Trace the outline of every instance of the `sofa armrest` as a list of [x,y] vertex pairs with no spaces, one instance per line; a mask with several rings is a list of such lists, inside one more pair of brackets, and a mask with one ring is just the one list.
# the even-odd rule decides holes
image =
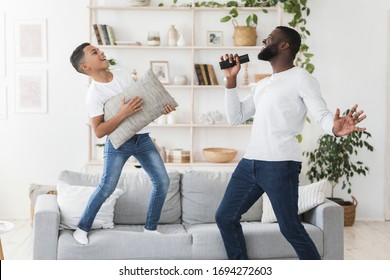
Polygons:
[[323,231],[324,241],[324,246],[323,259],[339,260],[344,258],[344,211],[343,207],[336,203],[330,200],[326,199],[324,203],[307,212],[303,214],[303,221],[312,224],[318,227]]
[[57,202],[57,197],[54,195],[41,195],[37,197],[35,206],[34,225],[33,259],[42,260],[57,259],[57,250],[59,231],[60,219],[60,215],[59,208]]

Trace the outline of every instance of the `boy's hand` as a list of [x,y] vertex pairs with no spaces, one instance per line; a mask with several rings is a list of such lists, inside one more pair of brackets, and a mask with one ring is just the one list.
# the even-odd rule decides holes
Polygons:
[[167,105],[164,107],[164,113],[165,115],[168,114],[173,111],[176,111],[176,107],[175,106]]
[[143,100],[139,97],[138,96],[131,98],[126,104],[125,97],[122,97],[122,103],[120,113],[124,115],[126,117],[130,116],[136,113],[142,109]]

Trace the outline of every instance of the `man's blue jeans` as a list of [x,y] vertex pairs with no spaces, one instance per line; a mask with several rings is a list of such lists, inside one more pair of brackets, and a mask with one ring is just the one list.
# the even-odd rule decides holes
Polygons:
[[281,232],[293,247],[298,255],[299,259],[320,259],[320,256],[315,245],[304,228],[298,216],[298,194],[299,176],[301,169],[301,163],[293,161],[273,161],[275,162],[242,159],[233,173],[219,208],[216,213],[216,221],[222,236],[226,251],[229,259],[248,259],[246,245],[241,225],[240,224],[241,215],[248,211],[251,206],[266,192],[273,207]]
[[170,181],[165,166],[157,149],[150,137],[148,133],[144,134],[136,134],[119,148],[115,150],[108,138],[105,145],[104,156],[104,167],[102,177],[99,185],[91,196],[86,208],[81,217],[78,227],[83,230],[88,232],[91,228],[94,220],[101,206],[104,202],[114,191],[117,185],[123,167],[129,157],[133,155],[139,162],[151,180],[153,187],[150,199],[146,220],[145,228],[149,230],[155,230],[157,226],[168,190]]

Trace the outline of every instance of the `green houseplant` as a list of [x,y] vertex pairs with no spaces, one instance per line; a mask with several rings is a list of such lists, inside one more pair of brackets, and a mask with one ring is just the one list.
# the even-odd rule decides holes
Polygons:
[[[227,22],[231,20],[234,20],[239,16],[239,12],[238,8],[245,7],[264,8],[260,10],[265,13],[269,13],[266,8],[278,6],[278,4],[282,5],[284,11],[292,15],[292,19],[288,24],[300,33],[302,40],[302,45],[295,61],[296,65],[305,69],[312,74],[315,68],[311,61],[313,54],[308,52],[309,46],[305,42],[308,36],[310,36],[310,31],[306,27],[307,20],[306,19],[310,14],[310,9],[307,5],[307,0],[241,0],[240,2],[234,1],[227,2],[226,6],[231,8],[228,14],[219,20],[222,22]],[[248,15],[245,21],[247,26],[256,26],[258,22],[258,17],[256,13]]]
[[[352,194],[352,188],[351,179],[356,175],[362,175],[366,176],[369,171],[369,167],[365,165],[362,161],[356,160],[353,157],[358,155],[359,150],[364,149],[370,151],[374,151],[373,147],[367,140],[373,136],[366,131],[357,131],[343,137],[335,137],[331,135],[323,135],[317,140],[318,146],[312,151],[304,151],[303,155],[308,158],[308,170],[306,174],[310,182],[318,181],[324,179],[328,180],[332,186],[330,199],[344,206],[344,221],[346,226],[354,224],[355,210],[357,204],[357,200]],[[343,191],[345,188],[352,198],[352,202],[346,202],[342,199],[334,197],[334,189],[340,184]],[[348,212],[353,210],[352,220],[348,221]]]
[[[235,20],[239,15],[240,8],[260,8],[261,12],[268,13],[267,8],[274,7],[280,4],[285,12],[292,15],[292,19],[288,24],[300,33],[302,40],[301,48],[296,58],[295,64],[307,70],[309,72],[313,74],[315,67],[311,62],[313,54],[309,52],[309,47],[305,42],[306,38],[311,35],[309,30],[306,27],[307,20],[306,19],[310,14],[310,9],[307,4],[307,0],[241,0],[239,1],[229,1],[226,3],[221,3],[214,1],[199,1],[194,3],[194,7],[230,8],[228,14],[220,19],[221,22],[227,22],[231,20]],[[248,15],[245,21],[247,27],[255,27],[258,22],[258,15],[255,13]],[[180,5],[183,6],[191,7],[192,3]],[[172,0],[175,7],[177,0]],[[161,3],[157,6],[161,7],[165,5]]]

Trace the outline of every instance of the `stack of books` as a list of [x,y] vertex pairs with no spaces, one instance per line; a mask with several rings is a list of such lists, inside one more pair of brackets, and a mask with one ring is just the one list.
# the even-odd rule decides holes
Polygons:
[[209,64],[195,64],[195,70],[199,85],[218,85],[218,81],[216,77],[216,75],[214,71],[213,65]]
[[167,150],[167,162],[174,163],[189,163],[190,161],[190,153],[189,151],[185,151],[181,149],[174,149],[170,150]]
[[112,27],[105,24],[93,24],[93,28],[96,38],[98,45],[116,45],[116,42],[113,28]]

